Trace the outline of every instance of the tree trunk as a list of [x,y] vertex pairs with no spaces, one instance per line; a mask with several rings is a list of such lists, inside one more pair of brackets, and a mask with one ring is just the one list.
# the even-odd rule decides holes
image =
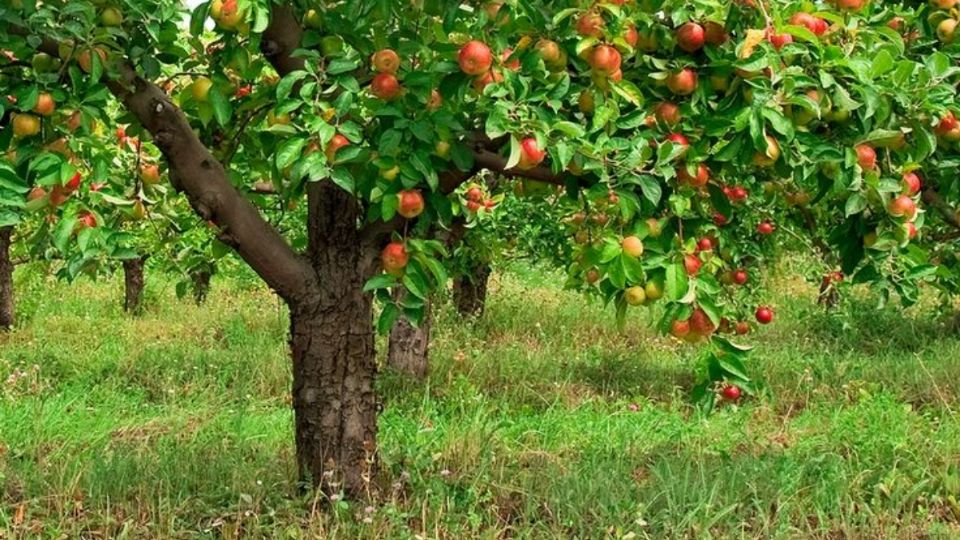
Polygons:
[[817,301],[818,305],[822,306],[828,311],[834,310],[839,302],[839,291],[829,278],[830,277],[824,277],[821,282]]
[[361,240],[357,227],[360,211],[354,198],[329,182],[322,182],[308,187],[309,207],[310,260],[318,276],[319,293],[291,304],[291,346],[293,361],[293,403],[295,414],[297,455],[301,479],[305,486],[318,487],[330,495],[343,490],[350,498],[364,498],[370,494],[372,477],[377,468],[376,441],[378,405],[374,385],[376,366],[372,304],[372,296],[363,291],[364,284],[375,271],[379,250]]
[[428,299],[425,309],[424,317],[419,326],[415,326],[404,318],[398,320],[390,331],[387,363],[391,368],[420,380],[424,379],[427,373],[430,338],[430,330],[432,322],[431,306]]
[[191,272],[190,276],[193,283],[193,294],[195,302],[198,306],[203,304],[208,296],[213,272],[207,269],[201,269]]
[[142,305],[144,285],[144,269],[145,257],[124,260],[122,264],[124,273],[124,283],[125,287],[124,304],[124,310],[129,313],[138,313],[142,310]]
[[457,277],[454,282],[453,292],[455,305],[459,313],[463,316],[481,316],[484,311],[487,292],[488,280],[491,273],[490,265],[483,263],[478,263],[470,273]]
[[12,328],[15,322],[13,278],[14,265],[10,257],[10,249],[13,227],[8,226],[0,228],[0,330],[6,330]]

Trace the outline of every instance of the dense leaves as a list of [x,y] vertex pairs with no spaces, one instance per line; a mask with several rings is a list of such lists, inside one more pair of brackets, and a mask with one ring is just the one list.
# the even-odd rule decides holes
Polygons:
[[[256,202],[297,248],[303,244],[303,212],[297,206],[311,182],[332,182],[361,202],[366,225],[400,223],[388,231],[406,254],[385,274],[367,283],[385,303],[379,327],[386,329],[402,314],[416,321],[431,290],[445,283],[448,248],[436,235],[464,218],[473,226],[491,213],[524,212],[499,220],[502,233],[569,271],[569,284],[613,304],[621,319],[632,306],[658,306],[659,330],[688,342],[708,340],[706,391],[723,379],[753,390],[743,362],[746,349],[731,342],[764,322],[758,276],[767,264],[789,249],[817,251],[831,287],[847,280],[867,282],[914,303],[920,282],[931,281],[951,293],[960,283],[951,243],[960,224],[951,202],[958,200],[957,157],[955,11],[913,2],[618,1],[398,2],[295,2],[295,17],[303,31],[298,68],[278,73],[262,53],[276,46],[262,38],[278,9],[267,2],[212,0],[187,12],[174,2],[19,2],[1,12],[5,25],[23,32],[0,31],[4,46],[0,92],[8,96],[1,144],[12,152],[0,168],[0,222],[18,223],[30,189],[63,186],[76,170],[109,187],[78,201],[62,221],[88,211],[113,225],[94,235],[92,226],[77,235],[80,260],[128,255],[127,233],[148,229],[115,224],[146,209],[164,215],[178,234],[188,229],[183,204],[169,199],[165,186],[144,187],[136,168],[156,161],[151,148],[124,155],[102,132],[129,123],[132,134],[142,136],[132,119],[120,116],[103,83],[124,60],[169,93],[237,186]],[[521,193],[546,200],[550,211],[499,202],[517,176],[545,182],[519,184]],[[472,177],[482,166],[506,177],[493,189]],[[36,52],[41,36],[60,42],[60,59]],[[50,226],[54,245],[65,250],[68,225]],[[57,106],[47,115],[33,112],[41,95],[51,95]],[[203,265],[211,251],[198,247],[191,266]],[[71,156],[48,149],[57,140],[65,140]],[[405,287],[400,305],[386,289]],[[920,199],[937,202],[930,213]]]

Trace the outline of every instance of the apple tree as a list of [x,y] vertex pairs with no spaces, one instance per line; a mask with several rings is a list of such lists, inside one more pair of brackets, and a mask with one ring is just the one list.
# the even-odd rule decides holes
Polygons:
[[[435,236],[471,203],[458,195],[481,172],[554,184],[565,190],[569,282],[613,304],[620,317],[635,306],[657,306],[658,329],[681,340],[704,345],[705,378],[699,390],[707,404],[755,391],[743,362],[746,348],[731,339],[775,320],[775,309],[765,305],[755,276],[795,243],[784,240],[811,216],[818,231],[802,233],[811,238],[831,238],[846,269],[864,264],[855,243],[870,226],[897,261],[904,261],[903,235],[922,224],[919,194],[903,175],[950,164],[956,143],[939,145],[935,134],[946,113],[956,105],[952,36],[926,5],[863,0],[797,1],[644,0],[443,2],[438,0],[273,3],[263,0],[216,0],[198,5],[185,21],[183,7],[171,0],[18,1],[0,11],[2,48],[17,59],[43,54],[60,58],[60,69],[48,77],[19,59],[0,91],[14,95],[29,84],[62,97],[68,109],[81,108],[104,123],[118,122],[114,106],[159,149],[173,189],[185,195],[195,213],[289,305],[297,459],[305,483],[359,497],[371,489],[377,466],[374,331],[391,327],[400,317],[420,321],[431,290],[446,282],[445,247]],[[300,243],[265,217],[250,192],[263,181],[300,217]],[[20,109],[12,129],[34,131],[27,114]],[[795,218],[789,203],[809,209],[809,217]],[[882,280],[881,271],[862,279]]]

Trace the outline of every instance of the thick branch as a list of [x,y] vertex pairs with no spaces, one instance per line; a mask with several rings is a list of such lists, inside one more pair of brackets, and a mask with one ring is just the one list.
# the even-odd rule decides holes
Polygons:
[[508,159],[494,152],[484,149],[477,149],[474,155],[475,163],[480,167],[505,176],[524,178],[562,186],[566,185],[563,176],[555,174],[552,170],[546,167],[539,166],[531,169],[522,169],[515,167],[507,169]]
[[934,187],[927,185],[922,189],[922,199],[926,205],[932,208],[938,212],[946,222],[955,228],[960,229],[960,217],[957,213],[943,198]]
[[261,51],[281,77],[294,71],[302,70],[305,64],[303,59],[291,55],[300,47],[302,29],[290,5],[286,4],[281,5],[273,4],[271,8],[271,19],[261,38]]
[[[113,93],[152,135],[156,144],[168,161],[171,181],[176,189],[185,193],[192,207],[203,219],[211,221],[221,227],[221,240],[234,248],[238,253],[265,282],[287,301],[296,301],[316,289],[316,278],[307,262],[295,254],[278,232],[265,221],[256,208],[232,186],[223,167],[201,142],[183,113],[159,87],[139,76],[129,62],[124,60],[117,63],[118,78],[105,81],[107,86]],[[37,49],[50,54],[57,54],[57,42],[44,37]],[[12,33],[24,36],[29,34],[24,28],[14,28]]]

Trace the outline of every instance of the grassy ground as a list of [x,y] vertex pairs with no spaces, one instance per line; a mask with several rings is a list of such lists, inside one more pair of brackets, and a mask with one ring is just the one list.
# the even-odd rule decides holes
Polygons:
[[421,386],[387,374],[381,381],[385,407],[380,424],[386,490],[372,505],[339,502],[333,513],[323,513],[320,501],[299,497],[295,491],[284,314],[274,299],[248,279],[218,280],[205,308],[173,299],[173,285],[150,276],[148,313],[136,319],[121,314],[119,282],[81,283],[69,289],[24,268],[17,274],[21,328],[0,339],[0,538],[959,538],[960,530],[960,341],[919,310],[876,309],[864,299],[846,302],[838,313],[826,315],[814,306],[812,288],[778,281],[778,322],[762,334],[750,367],[766,382],[767,394],[740,406],[702,417],[686,400],[696,362],[695,350],[654,336],[640,315],[633,315],[624,334],[613,329],[612,314],[553,287],[554,277],[525,269],[497,275],[486,318],[470,326],[442,311],[436,330],[430,380]]

